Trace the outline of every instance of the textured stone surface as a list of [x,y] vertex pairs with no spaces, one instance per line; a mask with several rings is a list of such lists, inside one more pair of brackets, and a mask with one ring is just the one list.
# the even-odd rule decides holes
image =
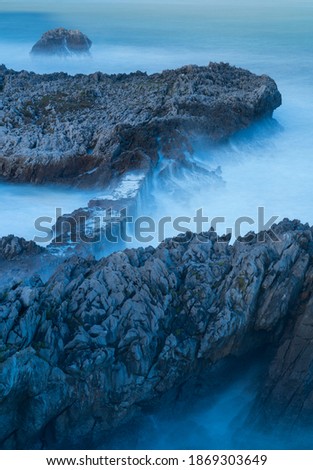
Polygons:
[[26,255],[30,256],[39,254],[44,250],[31,241],[26,241],[25,239],[16,237],[13,235],[8,235],[10,236],[0,238],[0,259],[9,260],[13,260],[22,255]]
[[[286,328],[269,369],[264,388],[256,405],[254,411],[260,425],[267,425],[268,429],[276,429],[276,432],[298,433],[305,433],[309,430],[308,439],[310,439],[313,419],[313,296],[313,269],[311,264],[305,276],[305,282],[296,304],[290,313],[291,318]],[[284,294],[282,301],[286,299]]]
[[228,357],[239,356],[271,343],[277,354],[270,371],[266,392],[267,410],[278,401],[295,420],[303,418],[304,410],[313,410],[313,385],[310,379],[312,356],[311,336],[312,272],[312,228],[297,222],[284,221],[273,229],[280,239],[274,243],[269,237],[262,243],[253,235],[248,243],[237,242],[231,247],[227,238],[217,241],[214,232],[193,236],[183,243],[181,238],[167,240],[158,247],[120,252],[98,261],[73,257],[63,262],[45,284],[36,275],[9,289],[3,289],[0,295],[0,440],[2,448],[62,447],[95,446],[102,442],[106,431],[111,431],[135,415],[143,404],[158,398]]
[[34,45],[31,51],[31,54],[38,55],[66,55],[88,53],[92,45],[91,40],[84,34],[77,30],[69,30],[62,28],[58,28],[44,33],[40,40]]
[[106,185],[113,179],[129,171],[140,170],[147,172],[156,165],[160,154],[183,160],[185,150],[190,151],[190,135],[201,134],[215,141],[222,140],[264,116],[270,116],[281,103],[281,96],[274,81],[265,75],[259,76],[227,64],[211,64],[207,67],[189,66],[152,75],[139,72],[128,75],[108,75],[97,73],[88,76],[82,75],[70,76],[63,73],[40,75],[23,71],[18,73],[0,66],[0,176],[7,180],[39,183],[52,182],[75,185]]

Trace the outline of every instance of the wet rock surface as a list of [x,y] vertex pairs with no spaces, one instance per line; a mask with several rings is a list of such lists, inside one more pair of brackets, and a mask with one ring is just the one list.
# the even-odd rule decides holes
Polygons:
[[39,41],[34,45],[31,51],[31,54],[36,55],[59,55],[68,56],[74,54],[84,54],[88,53],[92,45],[91,40],[81,32],[77,30],[68,30],[64,28],[57,28],[44,33]]
[[7,70],[4,65],[0,67],[0,174],[2,179],[15,182],[56,183],[85,186],[104,186],[128,171],[148,171],[156,166],[160,154],[182,161],[186,151],[191,152],[190,136],[201,134],[215,141],[220,141],[266,116],[270,116],[281,103],[281,96],[274,81],[266,75],[258,76],[247,71],[224,64],[211,63],[208,67],[189,66],[152,75],[140,72],[130,74],[108,75],[101,73],[71,76],[64,73],[45,75]]
[[[139,413],[142,406],[163,396],[199,374],[204,375],[226,358],[243,356],[270,344],[274,353],[266,384],[261,384],[257,410],[270,410],[280,404],[294,424],[313,414],[313,386],[310,373],[312,360],[311,329],[313,228],[286,220],[273,228],[279,240],[273,241],[268,233],[264,241],[252,234],[246,244],[238,241],[231,247],[228,237],[218,239],[213,232],[166,240],[157,248],[128,249],[97,261],[90,257],[85,259],[74,256],[62,262],[45,283],[36,273],[9,289],[1,289],[0,298],[0,438],[1,448],[81,448],[82,444],[90,449],[103,443],[104,437]],[[276,424],[284,417],[279,414],[268,417]],[[16,260],[6,265],[7,272],[18,264]]]

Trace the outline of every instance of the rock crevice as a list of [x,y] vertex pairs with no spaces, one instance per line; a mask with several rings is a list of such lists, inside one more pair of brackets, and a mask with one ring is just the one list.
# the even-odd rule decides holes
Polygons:
[[92,45],[91,40],[84,34],[77,30],[68,30],[64,28],[56,28],[43,34],[41,38],[33,47],[30,54],[37,55],[57,55],[68,56],[74,54],[79,54],[88,53]]

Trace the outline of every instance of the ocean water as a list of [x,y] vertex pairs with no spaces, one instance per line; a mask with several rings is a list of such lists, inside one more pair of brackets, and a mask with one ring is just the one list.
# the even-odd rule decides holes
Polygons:
[[[285,217],[294,218],[313,224],[312,198],[313,188],[313,2],[292,0],[272,2],[240,0],[233,2],[224,0],[166,1],[121,1],[75,2],[69,1],[26,2],[14,0],[0,2],[0,62],[16,70],[26,69],[41,73],[64,71],[71,73],[91,73],[98,70],[108,73],[129,72],[139,70],[151,73],[188,64],[206,65],[211,61],[222,61],[246,68],[258,74],[267,74],[275,79],[283,96],[283,106],[274,113],[275,122],[264,121],[237,135],[221,146],[213,146],[201,139],[197,142],[195,155],[189,157],[195,167],[193,171],[172,172],[169,164],[168,179],[162,181],[157,168],[151,193],[145,195],[141,207],[141,215],[149,215],[155,218],[184,216],[192,218],[200,207],[209,218],[224,217],[226,222],[218,228],[220,233],[233,226],[237,217],[251,217],[256,224],[244,226],[243,230],[258,229],[257,216],[258,208],[264,207],[266,221],[275,215],[280,220]],[[184,437],[179,445],[177,438],[177,423],[172,421],[170,425],[163,416],[154,415],[152,438],[137,442],[139,447],[204,447],[209,442],[214,448],[232,447],[233,443],[233,421],[247,412],[253,393],[250,386],[253,381],[250,376],[242,382],[231,384],[214,405],[201,401],[201,410],[185,410],[185,418],[179,422],[179,429]],[[12,233],[31,239],[36,235],[34,219],[41,216],[53,216],[56,206],[67,212],[86,204],[91,194],[87,192],[49,187],[17,186],[0,183],[0,236]],[[59,26],[82,29],[94,42],[91,57],[48,60],[30,58],[29,51],[44,31]],[[216,172],[217,178],[211,178],[201,169]],[[169,225],[165,235],[174,235],[175,231]],[[246,447],[257,446],[247,436]],[[189,434],[190,424],[198,437]]]
[[56,213],[57,209],[61,210],[63,214],[67,214],[81,207],[85,207],[87,202],[95,195],[95,191],[83,191],[76,189],[72,189],[64,188],[60,186],[56,188],[50,186],[43,188],[39,186],[32,186],[25,184],[21,184],[17,185],[0,182],[0,237],[11,234],[28,239],[33,239],[36,235],[42,238],[43,234],[39,232],[35,229],[36,220],[41,217],[50,218],[52,223],[44,223],[46,227],[51,229],[57,217]]
[[288,433],[288,428],[276,430],[250,428],[250,424],[260,383],[268,366],[268,357],[264,361],[265,350],[247,362],[247,358],[231,364],[232,369],[224,370],[224,379],[210,383],[211,378],[203,376],[201,384],[195,387],[196,393],[180,391],[176,400],[169,405],[164,403],[153,412],[145,410],[141,417],[112,436],[110,440],[104,443],[103,449],[143,449],[166,450],[176,449],[181,450],[195,449],[200,450],[247,449],[310,449],[312,444],[312,432],[307,429],[302,433],[293,434]]
[[[258,230],[257,215],[259,207],[264,207],[266,220],[274,216],[300,219],[313,224],[311,205],[313,170],[312,148],[313,136],[311,129],[313,116],[313,5],[309,2],[256,2],[238,1],[235,5],[229,1],[161,2],[94,2],[87,8],[82,1],[74,4],[67,0],[63,2],[47,3],[46,9],[38,2],[28,2],[28,10],[22,1],[0,3],[0,61],[14,70],[26,69],[41,73],[64,71],[71,73],[91,73],[97,70],[109,73],[127,72],[142,70],[151,73],[191,63],[203,65],[211,61],[225,61],[260,74],[266,73],[275,79],[283,96],[283,106],[274,113],[278,126],[265,123],[235,137],[222,147],[212,148],[205,143],[199,145],[197,153],[192,157],[203,169],[214,170],[219,169],[220,184],[210,182],[200,173],[184,172],[176,176],[176,181],[165,185],[157,182],[141,208],[145,215],[152,215],[158,219],[164,216],[194,216],[197,209],[201,208],[209,218],[224,217],[226,221],[217,228],[220,233],[233,226],[236,218],[245,216],[254,219],[256,224],[243,226],[243,232],[253,229]],[[92,57],[46,60],[31,57],[28,52],[44,31],[58,26],[81,29],[93,40]],[[35,235],[32,223],[27,223],[24,192],[17,190],[13,200],[10,195],[11,189],[2,184],[0,189],[2,209],[9,208],[14,199],[14,215],[10,222],[12,231],[30,238]],[[60,200],[68,207],[76,204],[72,192],[55,192],[55,197],[44,189],[29,187],[29,197],[38,199],[38,217],[52,212]],[[0,219],[0,235],[7,233],[8,223]],[[166,229],[166,235],[175,235],[174,230],[170,224]],[[19,205],[24,215],[21,219],[16,211]]]

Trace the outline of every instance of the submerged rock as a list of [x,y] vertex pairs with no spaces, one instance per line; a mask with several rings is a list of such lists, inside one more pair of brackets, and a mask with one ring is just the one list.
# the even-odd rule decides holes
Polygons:
[[31,51],[31,54],[52,55],[66,55],[88,53],[92,45],[91,40],[81,32],[77,30],[69,30],[62,28],[58,28],[44,33],[40,40],[34,45]]
[[[264,242],[251,235],[247,243],[237,242],[232,247],[226,237],[220,239],[212,232],[167,240],[157,248],[125,250],[98,261],[73,257],[63,262],[45,284],[33,276],[12,289],[0,292],[0,447],[5,448],[78,448],[93,448],[103,443],[106,434],[132,418],[144,406],[172,391],[200,373],[203,377],[226,358],[241,356],[269,345],[279,360],[274,359],[265,391],[262,383],[259,390],[266,395],[268,410],[278,402],[292,417],[290,428],[313,415],[312,350],[312,253],[313,229],[298,222],[285,221],[273,228],[276,235],[275,241],[268,233]],[[275,416],[276,424],[282,417],[281,408]],[[258,410],[265,406],[264,399]]]

